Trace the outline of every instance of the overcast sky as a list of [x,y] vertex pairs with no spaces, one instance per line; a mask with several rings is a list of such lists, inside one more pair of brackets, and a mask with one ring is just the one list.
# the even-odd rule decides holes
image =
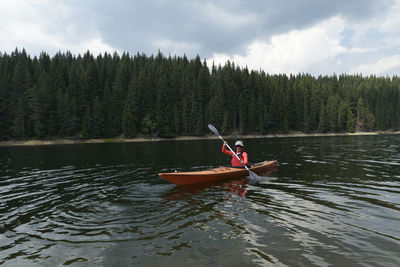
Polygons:
[[115,52],[144,53],[149,56],[160,51],[165,55],[194,57],[198,55],[211,66],[212,62],[223,65],[228,59],[240,66],[272,73],[310,73],[314,75],[340,73],[371,75],[400,75],[400,0],[252,0],[248,1],[230,0],[218,1],[160,0],[156,1],[112,0],[0,0],[0,52],[10,53],[16,49],[25,48],[30,56],[39,55],[42,50],[52,55],[58,51],[84,54],[88,49],[95,55],[105,52]]

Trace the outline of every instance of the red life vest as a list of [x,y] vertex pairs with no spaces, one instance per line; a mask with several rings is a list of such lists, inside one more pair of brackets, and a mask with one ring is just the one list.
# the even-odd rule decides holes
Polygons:
[[[226,148],[224,144],[222,147],[222,152],[228,155],[232,156],[231,162],[231,166],[237,167],[238,166],[243,167],[243,165],[236,157],[232,151],[226,150]],[[237,153],[238,157],[244,162],[244,164],[248,165],[248,157],[246,152],[241,152],[243,153]]]
[[[233,166],[238,166],[242,167],[243,165],[237,158],[235,155],[232,155],[231,164]],[[245,152],[241,152],[243,153],[236,153],[236,154],[239,158],[241,161],[245,161],[244,155],[247,159],[247,153]],[[247,164],[246,161],[245,164]]]

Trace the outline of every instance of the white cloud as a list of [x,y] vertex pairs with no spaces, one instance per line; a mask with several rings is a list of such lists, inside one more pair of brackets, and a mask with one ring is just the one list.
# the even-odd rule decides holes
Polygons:
[[400,11],[400,0],[396,0],[394,4],[389,10],[386,16],[385,20],[384,20],[379,24],[379,28],[384,31],[387,32],[394,33],[398,34],[400,31],[399,24],[400,26],[400,15],[399,17]]
[[354,31],[351,44],[358,47],[363,58],[359,60],[355,60],[349,64],[348,72],[353,73],[358,73],[366,75],[370,75],[372,74],[384,76],[389,75],[398,75],[400,70],[400,51],[399,47],[400,43],[400,18],[398,14],[400,13],[400,0],[396,0],[392,6],[385,12],[374,18],[372,18],[368,21],[363,23],[357,23],[350,25]]
[[199,45],[194,43],[184,42],[175,42],[171,40],[167,39],[163,39],[161,40],[157,40],[153,42],[152,46],[157,48],[161,50],[161,52],[173,55],[181,55],[189,53],[194,53],[195,55],[197,50],[198,52],[199,46]]
[[385,17],[381,21],[377,21],[378,27],[379,30],[384,34],[384,38],[382,38],[382,42],[384,42],[385,46],[383,49],[392,48],[396,48],[397,50],[400,45],[400,15],[399,17],[400,11],[400,0],[397,0],[393,6],[389,9]]
[[83,41],[76,45],[70,44],[67,45],[69,46],[65,46],[62,50],[66,51],[67,50],[71,51],[73,53],[78,53],[82,54],[89,50],[93,55],[96,55],[101,54],[105,52],[112,53],[116,52],[121,54],[121,51],[118,50],[113,48],[109,45],[103,42],[103,40],[99,37],[95,38]]
[[390,56],[384,57],[375,62],[371,63],[362,64],[358,66],[350,68],[350,72],[353,73],[360,73],[365,75],[369,75],[373,74],[377,75],[394,74],[395,74],[397,69],[397,74],[400,67],[400,55],[393,55],[395,56]]
[[302,30],[296,30],[283,34],[272,36],[268,42],[257,40],[248,45],[246,55],[236,55],[230,56],[226,54],[214,54],[210,61],[214,61],[217,64],[224,64],[228,59],[243,67],[247,66],[252,69],[258,70],[260,68],[270,73],[291,73],[308,72],[312,66],[327,60],[331,60],[340,54],[344,53],[349,50],[340,44],[340,34],[344,27],[344,21],[339,17],[334,17],[309,28]]
[[262,69],[269,73],[310,73],[314,75],[340,73],[361,73],[366,75],[373,74],[384,76],[398,74],[400,70],[400,27],[400,19],[398,15],[400,11],[400,0],[398,0],[389,10],[367,21],[355,23],[351,23],[340,16],[333,17],[305,29],[299,30],[293,30],[286,33],[274,35],[267,41],[258,39],[251,42],[248,46],[245,54],[215,54],[208,60],[223,65],[228,59],[243,67],[247,66],[251,69],[257,70]]

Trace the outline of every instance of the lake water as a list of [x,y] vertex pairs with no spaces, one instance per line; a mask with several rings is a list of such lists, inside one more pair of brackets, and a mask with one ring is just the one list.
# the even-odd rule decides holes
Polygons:
[[221,153],[221,142],[217,140],[185,141],[170,141],[139,143],[87,144],[21,147],[0,147],[0,265],[9,266],[243,266],[400,266],[400,135],[370,136],[245,139],[246,149],[252,162],[274,159],[278,160],[277,170],[263,177],[259,184],[248,184],[245,178],[212,184],[180,187],[170,184],[159,177],[157,172],[200,170],[228,164],[229,157]]

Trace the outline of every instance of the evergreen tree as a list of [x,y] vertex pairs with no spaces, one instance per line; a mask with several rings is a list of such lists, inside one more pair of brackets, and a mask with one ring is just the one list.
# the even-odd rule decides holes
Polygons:
[[362,97],[360,97],[357,104],[357,115],[356,130],[359,131],[365,131],[372,130],[374,126],[375,120],[374,116],[372,114],[368,108],[364,103],[364,101]]
[[82,129],[80,134],[80,138],[89,139],[87,138],[92,138],[92,118],[89,109],[87,109],[85,114],[83,118],[82,125]]
[[124,54],[119,67],[116,77],[115,83],[113,87],[113,90],[111,94],[110,113],[110,131],[111,135],[116,136],[122,133],[122,117],[123,105],[120,104],[124,102],[125,95],[131,78],[130,71],[129,56]]
[[205,61],[204,62],[199,71],[196,89],[193,98],[193,110],[192,110],[195,120],[195,134],[200,135],[204,134],[204,131],[206,127],[205,118],[205,107],[209,100],[209,96],[210,78],[209,70]]
[[354,132],[355,130],[354,123],[355,125],[354,118],[352,111],[349,109],[347,109],[346,124],[346,131],[349,132]]
[[174,106],[172,102],[168,93],[169,89],[166,74],[160,80],[158,88],[157,107],[157,127],[159,131],[159,137],[173,137],[175,132],[174,115]]
[[123,124],[123,133],[124,137],[135,137],[136,135],[136,130],[134,117],[131,111],[131,109],[128,103],[125,106],[123,114],[122,122]]
[[13,124],[13,136],[17,139],[25,139],[25,102],[23,98],[19,98],[15,111],[14,119]]
[[319,120],[318,131],[321,132],[325,132],[327,131],[329,126],[327,118],[326,109],[324,105],[322,103],[321,107]]
[[230,133],[232,129],[232,123],[230,113],[229,115],[228,111],[225,111],[224,116],[222,127],[222,131],[220,131],[224,134]]
[[10,104],[10,91],[8,88],[9,81],[8,80],[9,73],[8,66],[8,57],[4,56],[0,58],[0,140],[6,140],[10,138],[11,121]]
[[105,134],[105,117],[106,119],[105,113],[105,109],[103,104],[99,96],[98,95],[95,99],[93,107],[92,132],[91,130],[93,138],[100,138],[104,136]]
[[325,117],[328,127],[328,131],[334,132],[338,130],[338,101],[336,96],[335,95],[331,95],[328,99],[325,111],[326,113],[326,117]]
[[396,96],[395,100],[395,104],[396,103],[394,111],[394,122],[393,129],[396,130],[400,130],[400,90],[398,86],[396,89],[397,98]]
[[[217,125],[222,125],[224,120],[224,92],[222,83],[221,78],[214,74],[215,75],[211,82],[211,89],[210,87],[211,94],[211,98],[209,102],[209,121],[214,124]],[[216,73],[216,70],[214,70],[214,73]]]

